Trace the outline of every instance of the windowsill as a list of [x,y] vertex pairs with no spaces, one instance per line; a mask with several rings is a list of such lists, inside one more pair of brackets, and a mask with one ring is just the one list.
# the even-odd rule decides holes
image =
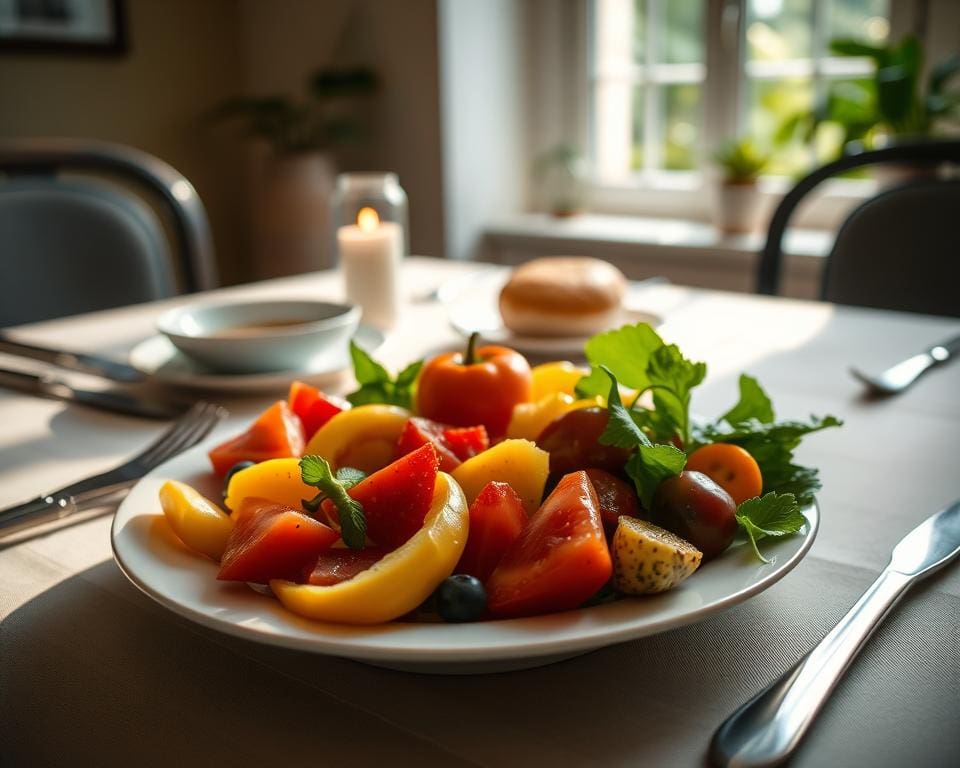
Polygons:
[[[556,254],[593,255],[615,262],[632,280],[659,274],[679,283],[752,292],[758,255],[765,243],[765,234],[723,234],[710,224],[690,219],[623,216],[589,213],[567,218],[557,218],[543,213],[524,213],[492,222],[485,230],[485,259],[512,264],[540,255]],[[816,295],[823,260],[832,247],[833,233],[822,230],[791,228],[785,235],[785,294],[813,299]]]

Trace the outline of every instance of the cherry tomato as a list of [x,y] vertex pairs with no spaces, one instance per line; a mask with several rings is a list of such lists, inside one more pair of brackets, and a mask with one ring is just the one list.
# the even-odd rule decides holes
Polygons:
[[575,410],[565,414],[548,425],[536,440],[538,446],[550,454],[550,473],[565,474],[587,468],[598,468],[613,472],[621,471],[629,456],[628,450],[600,444],[599,438],[606,428],[609,414],[605,408],[590,407]]
[[737,507],[732,498],[725,490],[703,473],[686,470],[661,482],[654,496],[651,512],[651,521],[687,540],[703,553],[704,560],[717,556],[729,546],[735,534],[737,527],[735,516]]
[[686,464],[686,469],[701,472],[706,475],[728,492],[737,505],[748,499],[758,496],[762,491],[763,481],[760,469],[755,459],[744,449],[737,445],[724,443],[713,443],[699,448],[690,455]]
[[471,336],[466,353],[446,353],[433,358],[424,365],[418,381],[417,410],[421,416],[446,424],[467,427],[482,424],[492,439],[501,438],[505,433],[515,405],[531,399],[531,372],[529,364],[522,355],[506,347],[494,346],[475,347],[477,333]]
[[620,516],[641,517],[639,501],[633,488],[623,480],[602,469],[591,468],[585,471],[597,494],[601,518],[606,534],[611,538],[617,527]]

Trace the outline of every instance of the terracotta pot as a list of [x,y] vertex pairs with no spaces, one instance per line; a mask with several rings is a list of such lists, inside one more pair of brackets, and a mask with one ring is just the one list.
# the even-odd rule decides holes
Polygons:
[[763,210],[763,199],[756,182],[747,182],[735,183],[720,181],[716,191],[713,209],[714,225],[724,233],[739,234],[756,232],[761,226]]
[[296,274],[330,268],[334,263],[330,225],[330,201],[334,188],[336,172],[331,157],[321,152],[305,152],[265,157],[254,192],[254,219],[256,272],[262,278]]

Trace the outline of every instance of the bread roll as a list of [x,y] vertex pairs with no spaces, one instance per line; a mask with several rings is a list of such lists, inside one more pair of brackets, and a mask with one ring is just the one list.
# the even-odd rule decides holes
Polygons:
[[618,321],[626,288],[626,278],[613,264],[598,259],[586,257],[544,257],[532,260],[518,267],[500,292],[499,307],[505,326],[518,335],[541,336],[588,336],[611,327]]

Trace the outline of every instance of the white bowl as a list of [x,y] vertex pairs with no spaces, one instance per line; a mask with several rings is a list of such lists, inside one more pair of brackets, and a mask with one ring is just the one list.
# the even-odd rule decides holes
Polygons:
[[183,353],[215,371],[233,373],[253,373],[302,369],[309,362],[343,349],[356,330],[362,312],[356,305],[309,301],[278,301],[247,302],[188,305],[171,310],[158,318],[157,327]]

